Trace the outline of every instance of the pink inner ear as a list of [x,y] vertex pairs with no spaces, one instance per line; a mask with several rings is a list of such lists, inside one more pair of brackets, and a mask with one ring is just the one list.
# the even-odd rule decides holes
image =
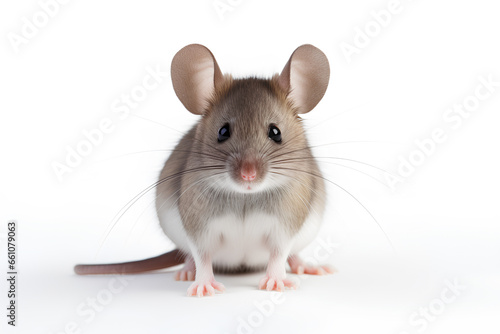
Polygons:
[[215,89],[214,84],[214,72],[213,59],[209,58],[204,58],[197,64],[193,64],[192,73],[192,88],[195,107],[201,114],[208,106],[208,102]]
[[292,88],[290,92],[289,96],[295,103],[299,110],[303,109],[307,103],[307,96],[311,78],[307,72],[308,71],[307,62],[305,62],[299,58],[292,61],[292,70],[290,73],[290,85]]
[[174,57],[171,68],[172,80],[175,92],[182,103],[189,111],[195,114],[203,114],[206,110],[208,106],[208,102],[215,90],[215,87],[223,81],[223,76],[211,52],[204,46],[197,44],[193,44],[185,47],[178,52]]
[[289,92],[289,97],[297,108],[297,113],[306,113],[313,109],[322,98],[328,85],[329,77],[329,65],[326,56],[318,49],[311,45],[303,45],[296,49],[285,66],[278,79],[278,83],[285,91]]
[[279,86],[283,89],[284,92],[289,93],[290,87],[290,75],[291,59],[290,59],[285,66],[280,74],[278,78],[278,82]]

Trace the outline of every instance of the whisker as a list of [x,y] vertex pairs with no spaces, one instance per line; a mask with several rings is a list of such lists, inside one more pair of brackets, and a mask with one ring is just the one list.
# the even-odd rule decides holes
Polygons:
[[320,178],[334,185],[345,192],[346,193],[358,203],[369,215],[378,226],[384,235],[386,239],[389,243],[394,253],[396,254],[396,250],[392,242],[380,224],[370,211],[366,208],[366,206],[362,204],[360,200],[359,200],[351,193],[343,187],[336,183],[322,176],[311,172],[293,168],[281,167],[272,167],[272,168],[288,170],[305,173],[312,176]]
[[[178,202],[179,198],[188,190],[194,186],[198,184],[207,180],[208,179],[221,174],[223,174],[226,172],[220,172],[208,176],[204,178],[194,182],[180,194],[176,200],[171,206],[175,206]],[[158,193],[155,197],[147,206],[141,213],[136,220],[130,230],[129,234],[127,238],[127,242],[129,241],[128,240],[132,234],[132,232],[139,220],[149,207],[154,203],[155,203],[158,198],[159,194]],[[167,201],[178,193],[179,193],[181,189],[177,189],[174,193],[164,200],[162,204],[157,208],[158,212],[167,202]]]
[[397,176],[390,172],[384,169],[374,165],[359,160],[347,158],[337,157],[291,157],[293,158],[288,158],[280,160],[271,161],[269,162],[273,164],[278,163],[289,163],[302,160],[328,159],[342,160],[347,161],[353,162],[371,167],[394,177],[398,177]]
[[[397,144],[395,143],[380,141],[372,141],[363,140],[359,141],[349,141],[335,142],[322,144],[314,145],[307,145],[301,148],[292,150],[285,152],[280,153],[282,154],[274,155],[270,156],[269,159],[274,159],[281,156],[288,154],[307,150],[319,147],[329,146],[343,144],[364,143],[372,143],[391,144],[395,144],[393,145]],[[286,142],[289,143],[290,141]]]
[[376,181],[384,186],[389,189],[391,189],[386,183],[380,180],[374,176],[363,171],[350,166],[344,165],[339,163],[328,161],[319,161],[319,162],[331,164],[339,166],[356,171]]
[[[322,196],[317,190],[310,186],[304,183],[304,184],[301,185],[304,186],[309,190],[315,194],[319,197]],[[291,178],[291,176],[286,174],[270,170],[270,174],[275,174],[280,175]],[[311,206],[311,209],[314,210],[314,211],[318,217],[322,216]]]
[[[132,115],[143,120],[149,121],[155,124],[160,125],[169,129],[180,133],[184,135],[185,133],[181,131],[170,127],[160,122],[148,119],[134,114],[129,114]],[[225,151],[207,143],[200,139],[196,138],[191,138],[191,140],[195,140],[201,143],[202,144],[212,148],[213,149],[225,155],[228,155],[229,153]]]
[[[224,174],[228,172],[224,171],[222,172],[215,173],[198,181],[191,185],[187,188],[180,194],[176,200],[172,205],[173,206],[177,205],[179,202],[179,201],[183,194],[187,192],[190,188],[196,184],[200,183],[207,180],[208,178]],[[162,205],[160,208],[164,205],[162,203]],[[204,191],[203,189],[202,193]]]
[[214,159],[214,160],[219,161],[225,162],[226,160],[224,157],[218,156],[204,152],[200,152],[187,150],[173,149],[158,149],[154,150],[149,150],[133,152],[127,153],[106,159],[100,161],[100,162],[104,162],[115,159],[122,158],[127,156],[141,154],[145,153],[164,152],[174,152],[191,153],[196,154]]
[[163,178],[155,182],[144,189],[138,194],[128,202],[119,211],[114,217],[111,222],[111,226],[106,233],[98,248],[97,253],[100,251],[105,241],[118,222],[121,218],[130,208],[133,205],[148,192],[155,187],[176,177],[179,177],[185,174],[190,173],[201,171],[221,169],[226,167],[222,165],[215,165],[213,166],[206,166],[198,167],[181,171],[170,175]]
[[[195,199],[193,199],[193,204],[197,203],[198,199],[209,189],[210,189],[210,185],[208,183],[205,188],[201,191]],[[178,201],[180,198],[179,196],[179,198]]]
[[[299,192],[298,192],[294,194],[299,197],[299,198],[308,209],[309,211],[313,211],[316,215],[320,216],[317,211],[316,211],[312,205],[312,203],[307,203],[307,202]],[[308,186],[305,186],[310,189],[312,189]]]
[[[351,111],[359,108],[367,104],[367,102],[356,107],[351,108],[339,113],[332,116],[314,125],[308,127],[304,126],[303,127],[303,128],[305,132],[309,131],[319,125],[323,124],[328,121],[341,115]],[[298,134],[288,139],[287,140],[283,146],[284,147],[286,143],[292,142],[301,136],[301,133],[298,133]],[[299,120],[302,121],[302,118],[298,117]]]
[[336,162],[326,161],[320,161],[318,160],[319,163],[326,163],[342,167],[358,172],[376,181],[389,189],[391,188],[384,182],[380,180],[374,176],[354,167],[342,164]]

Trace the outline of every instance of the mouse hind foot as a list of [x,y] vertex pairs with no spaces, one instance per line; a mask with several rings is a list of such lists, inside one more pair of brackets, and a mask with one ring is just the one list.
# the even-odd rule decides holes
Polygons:
[[332,266],[328,265],[324,265],[310,264],[303,260],[300,256],[296,255],[290,255],[287,260],[290,267],[292,273],[301,275],[302,274],[317,275],[321,275],[332,274],[336,272],[336,269]]
[[177,281],[194,281],[195,279],[196,269],[194,260],[192,256],[188,255],[184,264],[182,268],[175,273],[174,279]]

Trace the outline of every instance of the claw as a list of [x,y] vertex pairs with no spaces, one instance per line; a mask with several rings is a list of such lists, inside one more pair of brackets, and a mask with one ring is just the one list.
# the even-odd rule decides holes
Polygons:
[[291,268],[292,273],[300,275],[304,274],[315,275],[321,275],[332,274],[336,272],[335,268],[329,265],[308,265],[301,259],[297,256],[292,256],[294,257],[289,257],[288,262]]
[[297,284],[292,280],[284,278],[285,279],[277,279],[269,276],[265,276],[267,277],[262,278],[259,283],[259,289],[264,289],[268,291],[277,291],[281,292],[285,291],[285,288],[291,288],[295,289],[297,288]]
[[187,291],[188,296],[195,296],[202,297],[206,295],[212,296],[216,295],[215,294],[216,289],[218,291],[223,292],[225,289],[224,285],[212,279],[212,280],[200,282],[196,281],[191,284]]

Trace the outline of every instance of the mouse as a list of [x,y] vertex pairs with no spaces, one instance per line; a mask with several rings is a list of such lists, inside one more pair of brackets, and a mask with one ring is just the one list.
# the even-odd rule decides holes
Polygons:
[[171,79],[176,96],[188,111],[199,116],[197,123],[182,137],[166,161],[156,184],[156,211],[162,231],[177,246],[174,250],[149,259],[115,264],[83,264],[75,266],[74,270],[78,275],[139,273],[180,265],[184,266],[173,276],[178,281],[193,281],[187,291],[188,296],[211,296],[226,289],[224,285],[215,279],[214,273],[233,273],[261,271],[266,273],[257,284],[258,288],[270,291],[283,291],[288,288],[297,288],[296,282],[287,276],[287,262],[292,273],[318,275],[333,273],[335,269],[329,265],[309,265],[298,254],[316,238],[321,225],[326,204],[326,192],[325,181],[310,148],[301,116],[315,108],[323,97],[329,84],[330,70],[328,59],[321,50],[310,44],[301,45],[293,52],[280,73],[267,78],[254,77],[234,78],[229,74],[223,74],[212,52],[202,44],[190,44],[176,53],[171,64]]

